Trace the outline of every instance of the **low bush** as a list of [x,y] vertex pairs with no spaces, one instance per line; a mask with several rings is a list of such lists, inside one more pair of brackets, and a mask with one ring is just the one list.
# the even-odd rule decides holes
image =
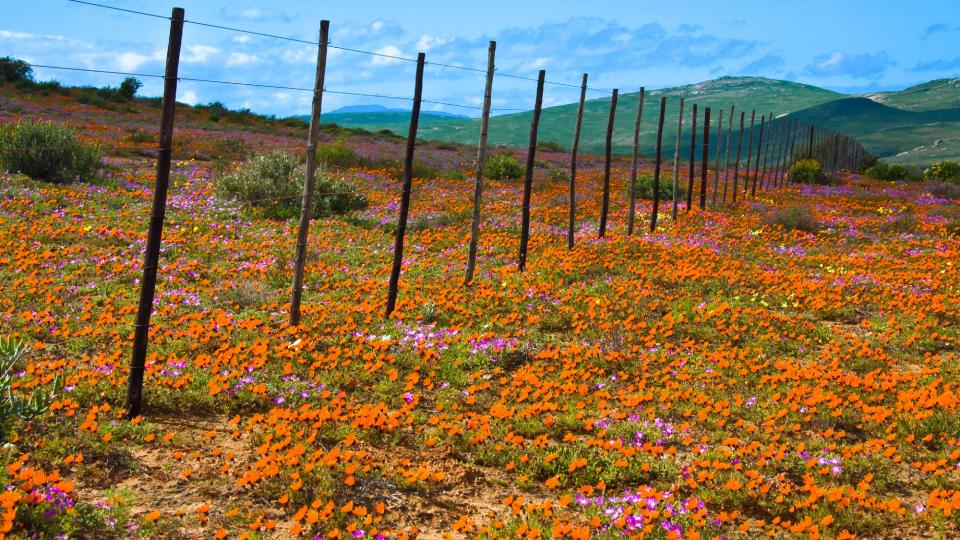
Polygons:
[[60,388],[60,379],[59,374],[54,378],[52,390],[44,391],[36,388],[30,396],[25,397],[19,393],[13,393],[17,386],[14,382],[15,369],[24,369],[21,360],[32,350],[22,342],[7,337],[0,339],[0,441],[5,441],[7,436],[15,426],[17,421],[28,421],[46,412]]
[[[654,192],[654,175],[651,173],[638,174],[635,184],[635,196],[639,199],[652,200]],[[668,178],[661,176],[659,184],[659,199],[662,201],[673,199],[673,186],[672,177]],[[678,185],[678,200],[683,200],[686,196],[686,188],[681,181]],[[629,196],[629,190],[626,195]]]
[[930,181],[927,187],[929,193],[937,197],[947,199],[960,199],[960,184],[937,181]]
[[827,184],[829,181],[822,169],[821,163],[813,159],[802,159],[793,164],[789,170],[789,180],[794,183],[815,184]]
[[921,176],[916,172],[902,165],[898,164],[877,163],[876,165],[867,169],[864,173],[868,176],[875,179],[887,181],[916,181],[921,179]]
[[793,231],[797,230],[813,234],[815,234],[820,230],[821,226],[814,215],[811,209],[805,206],[793,206],[789,207],[773,209],[764,216],[764,222],[769,225],[779,226],[789,231]]
[[23,80],[28,81],[33,81],[33,75],[31,66],[27,62],[8,56],[0,58],[0,82],[15,82]]
[[358,157],[355,151],[347,145],[345,139],[341,138],[331,143],[319,145],[317,149],[317,159],[328,167],[346,168],[358,165]]
[[524,170],[515,156],[510,153],[503,153],[494,155],[489,157],[484,164],[483,172],[485,177],[499,179],[514,179],[519,178],[524,175]]
[[143,85],[143,83],[135,78],[131,77],[126,77],[121,83],[117,91],[118,95],[123,99],[130,100],[134,98],[136,93]]
[[924,177],[928,180],[935,180],[948,183],[956,184],[960,184],[960,163],[953,161],[948,161],[944,160],[935,163],[924,171]]
[[13,171],[18,171],[34,179],[57,183],[67,182],[75,180],[92,180],[101,166],[102,153],[98,147],[78,140],[76,131],[68,127],[48,122],[38,122],[22,120],[12,125],[0,126],[0,167]]
[[[282,219],[298,216],[300,211],[305,173],[305,167],[295,155],[284,151],[270,151],[252,157],[233,173],[222,177],[215,186],[217,194],[224,198],[231,198],[258,208],[264,217]],[[368,203],[367,197],[359,191],[356,185],[343,178],[331,175],[320,166],[316,172],[313,217],[344,213],[365,208]]]
[[559,152],[561,153],[566,152],[565,148],[561,144],[551,141],[540,141],[537,145],[537,151],[555,152]]

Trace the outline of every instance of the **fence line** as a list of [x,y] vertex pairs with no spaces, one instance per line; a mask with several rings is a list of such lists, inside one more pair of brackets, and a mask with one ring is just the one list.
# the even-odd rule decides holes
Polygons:
[[[188,20],[182,8],[174,8],[169,17],[80,0],[68,0],[75,3],[170,20],[170,32],[165,75],[137,74],[104,70],[31,64],[36,67],[135,76],[164,78],[157,178],[150,221],[126,400],[127,415],[132,418],[140,413],[147,341],[157,271],[169,178],[177,81],[187,81],[313,92],[313,103],[307,147],[308,165],[303,195],[297,246],[297,262],[290,307],[290,324],[297,325],[309,227],[312,217],[313,177],[311,164],[315,164],[320,109],[324,93],[362,96],[413,101],[406,146],[401,200],[385,314],[389,319],[396,305],[403,260],[403,245],[413,177],[413,162],[421,102],[476,109],[481,107],[423,100],[422,95],[425,54],[420,52],[416,60],[369,51],[337,47],[328,42],[329,21],[321,21],[320,38],[315,42]],[[183,77],[178,76],[179,57],[183,27],[186,23],[303,43],[318,47],[317,72],[314,89],[243,82]],[[418,63],[413,98],[324,89],[327,47]],[[605,92],[588,86],[586,73],[581,86],[545,80],[545,70],[540,70],[537,79],[512,74],[496,73],[491,53],[488,70],[448,64],[431,64],[440,67],[487,73],[484,113],[488,114],[491,79],[496,76],[536,81],[537,87],[526,160],[521,217],[520,246],[517,268],[525,270],[530,227],[530,200],[544,85],[549,84],[581,89],[580,104],[572,151],[569,202],[571,223],[575,212],[576,159],[586,91]],[[777,181],[777,174],[784,170],[787,160],[782,151],[789,140],[791,147],[802,137],[798,119],[796,130],[788,131],[786,117],[775,117],[762,111],[751,183],[750,161],[753,147],[753,112],[751,116],[750,140],[743,189],[754,196],[759,182],[761,190],[782,188],[783,183]],[[859,165],[869,154],[860,143],[835,131],[810,125],[806,157],[819,157],[825,169],[831,172]],[[602,211],[598,233],[604,237],[608,206],[612,135],[618,92],[613,88],[606,139]],[[704,107],[699,203],[700,211],[706,211],[711,138],[711,107]],[[657,139],[650,232],[656,231],[662,151],[662,139],[667,97],[661,95]],[[691,123],[690,172],[687,212],[691,211],[695,164],[697,107],[694,103]],[[711,207],[716,207],[723,141],[722,108],[717,126],[715,174]],[[482,188],[484,157],[483,144],[478,154],[477,199]],[[733,116],[731,108],[726,146],[729,156]],[[681,116],[677,138],[678,155],[683,125]],[[568,232],[568,248],[574,249],[572,232]],[[736,166],[734,187],[739,171],[739,142]],[[637,123],[638,130],[643,107],[639,105]],[[791,151],[790,160],[796,161],[798,153]],[[631,196],[631,219],[634,210]]]

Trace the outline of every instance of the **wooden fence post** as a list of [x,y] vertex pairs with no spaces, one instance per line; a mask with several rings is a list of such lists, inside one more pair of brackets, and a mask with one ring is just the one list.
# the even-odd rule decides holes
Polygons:
[[173,138],[173,131],[178,69],[184,20],[184,9],[175,7],[172,11],[165,70],[156,181],[149,225],[138,309],[137,313],[125,406],[127,419],[132,419],[140,415],[142,406],[142,390],[151,316],[153,307],[168,188]]
[[698,104],[695,103],[692,108],[692,123],[690,149],[689,166],[689,179],[688,183],[686,207],[685,211],[688,212],[691,210],[693,197],[694,185],[696,150],[697,126],[697,110]]
[[299,325],[301,316],[301,303],[310,223],[312,219],[317,159],[316,153],[319,135],[319,124],[322,102],[329,30],[329,21],[321,20],[318,51],[307,148],[305,181],[301,204],[300,218],[298,228],[294,273],[289,314],[289,321],[292,326]]
[[535,103],[531,125],[527,158],[526,163],[521,222],[521,233],[518,260],[518,268],[521,272],[525,270],[529,238],[530,218],[530,204],[533,174],[537,141],[537,136],[542,106],[545,70],[539,70]]
[[680,100],[678,116],[678,124],[673,167],[674,171],[672,190],[672,208],[671,217],[674,222],[677,218],[679,197],[678,193],[679,189],[679,179],[680,157],[682,138],[683,117],[685,100],[682,96]]
[[423,75],[425,59],[425,53],[418,53],[413,104],[406,145],[404,168],[404,177],[398,223],[395,235],[394,258],[388,288],[388,296],[385,314],[385,318],[389,318],[395,309],[402,264],[405,232],[409,210],[412,187],[414,154],[422,97]]
[[598,237],[602,239],[605,235],[609,208],[610,186],[610,180],[612,157],[612,140],[618,97],[618,89],[614,88],[612,92],[610,109],[606,134],[605,139],[604,170],[601,211],[598,230]]
[[639,100],[634,129],[633,146],[630,177],[629,194],[629,205],[627,231],[627,235],[632,235],[634,230],[635,217],[636,191],[636,183],[639,161],[639,141],[640,131],[645,94],[645,87],[640,87]]
[[719,188],[720,166],[720,158],[722,154],[724,109],[721,108],[718,121],[717,130],[717,142],[715,154],[715,168],[714,181],[711,199],[711,206],[715,207],[717,204]]
[[781,119],[777,123],[777,139],[776,160],[774,164],[773,172],[771,182],[773,188],[780,188],[780,173],[782,161],[784,144],[786,137],[786,130],[787,126],[786,121]]
[[809,142],[807,152],[807,159],[813,159],[814,136],[815,128],[812,124],[809,129]]
[[748,147],[748,153],[745,170],[746,170],[746,176],[744,179],[744,197],[750,187],[751,169],[750,165],[752,158],[753,145],[755,125],[755,110],[751,110],[751,117]]
[[753,176],[751,187],[751,197],[755,196],[759,171],[760,167],[761,150],[763,146],[764,133],[765,125],[766,115],[762,115],[761,118],[760,130],[758,136],[758,144]]
[[588,74],[584,73],[582,77],[582,84],[580,90],[580,95],[579,104],[571,152],[568,211],[568,229],[567,233],[568,249],[573,249],[575,241],[575,233],[574,233],[576,214],[576,177],[577,157],[584,110],[585,98],[587,86]]
[[666,100],[666,96],[661,97],[657,136],[655,169],[653,183],[653,198],[650,228],[650,232],[654,232],[656,228],[660,196],[659,197],[660,185],[660,176],[662,164],[662,142],[663,126],[665,118]]
[[726,205],[729,175],[729,165],[731,150],[731,142],[733,123],[735,111],[735,105],[731,105],[728,123],[728,128],[726,140],[726,150],[724,164],[724,173],[722,199],[722,204]]
[[766,189],[765,181],[766,183],[768,172],[768,158],[770,151],[770,141],[772,136],[773,120],[773,113],[770,113],[768,122],[767,123],[767,134],[764,140],[763,155],[763,163],[761,168],[760,181],[760,189]]
[[701,210],[705,210],[706,206],[707,177],[708,173],[709,155],[710,127],[710,119],[711,107],[706,107],[704,111],[703,144],[701,170],[701,181],[699,206]]
[[745,112],[741,110],[740,120],[740,124],[738,140],[736,161],[734,163],[734,168],[732,192],[732,200],[734,204],[737,202],[738,193],[739,168],[742,155],[742,149],[743,135],[745,120]]
[[475,188],[473,204],[473,212],[471,224],[471,234],[468,251],[468,257],[464,283],[468,285],[473,281],[480,231],[480,222],[482,203],[483,179],[483,170],[485,162],[488,134],[489,119],[492,96],[492,88],[495,66],[496,41],[490,41],[488,51],[488,67],[486,75],[479,144],[477,158],[477,166],[475,178]]

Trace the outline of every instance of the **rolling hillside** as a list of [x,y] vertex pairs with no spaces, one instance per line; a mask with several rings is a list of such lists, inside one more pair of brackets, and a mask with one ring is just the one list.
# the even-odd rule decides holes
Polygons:
[[[719,106],[724,110],[724,130],[727,124],[730,104],[737,104],[735,119],[738,126],[741,107],[748,111],[746,122],[749,127],[749,111],[754,108],[759,113],[795,114],[803,120],[813,122],[862,139],[871,152],[892,161],[917,162],[917,156],[924,163],[937,159],[958,159],[960,153],[960,79],[943,79],[911,87],[899,92],[886,92],[854,97],[803,84],[755,77],[726,77],[696,84],[647,92],[641,134],[641,153],[650,154],[654,151],[660,96],[669,97],[664,134],[665,154],[672,157],[676,134],[676,119],[679,96],[687,99],[682,157],[689,152],[690,101],[713,108],[712,123],[716,127]],[[479,132],[479,120],[428,115],[421,118],[419,136],[423,139],[475,143]],[[408,113],[384,113],[325,114],[322,121],[371,130],[388,129],[397,133],[405,133],[409,119]],[[555,142],[569,148],[577,109],[576,103],[543,109],[539,140]],[[524,146],[528,137],[531,112],[491,117],[490,139],[491,145]],[[582,138],[582,151],[597,153],[602,151],[610,100],[606,97],[587,101]],[[614,151],[621,154],[630,153],[638,93],[621,94],[618,105],[614,137]],[[715,145],[716,128],[712,137]]]

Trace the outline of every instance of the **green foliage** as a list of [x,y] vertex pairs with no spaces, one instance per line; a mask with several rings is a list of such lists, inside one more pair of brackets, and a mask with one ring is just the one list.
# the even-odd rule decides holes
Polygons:
[[811,209],[805,206],[793,206],[789,207],[775,209],[767,213],[764,217],[764,222],[769,225],[774,225],[779,226],[789,231],[800,231],[815,234],[820,230],[821,226],[814,215]]
[[514,179],[519,178],[523,175],[524,171],[516,157],[513,154],[507,153],[490,156],[486,161],[483,170],[484,176],[489,178],[504,179]]
[[929,180],[938,180],[942,182],[946,182],[956,184],[960,184],[960,163],[953,161],[945,161],[936,162],[924,171],[924,177]]
[[551,141],[540,141],[537,145],[538,152],[539,151],[554,152],[558,152],[562,153],[566,151],[564,147],[558,143]]
[[[652,200],[654,192],[654,176],[651,172],[644,174],[638,174],[635,184],[635,194],[638,199]],[[659,200],[673,200],[673,187],[672,178],[661,177],[659,183]],[[678,200],[686,198],[686,188],[681,181],[678,184]]]
[[316,154],[319,161],[329,167],[336,167],[345,168],[358,165],[358,157],[355,151],[347,145],[344,138],[340,138],[335,142],[318,146]]
[[126,77],[121,83],[117,92],[120,97],[128,100],[133,99],[136,93],[143,85],[143,83],[135,78],[131,77]]
[[[301,207],[305,168],[296,156],[288,152],[276,150],[252,156],[238,171],[220,178],[215,187],[217,194],[224,198],[231,198],[259,208],[264,217],[283,219],[298,216]],[[358,190],[357,186],[343,178],[330,175],[321,167],[316,170],[313,217],[344,213],[365,208],[368,203],[367,197]]]
[[789,181],[796,183],[812,183],[823,184],[827,183],[827,179],[822,170],[821,163],[813,159],[802,159],[793,164],[789,170]]
[[33,75],[31,66],[24,61],[8,56],[0,58],[0,82],[32,81]]
[[14,370],[31,349],[21,341],[8,337],[0,339],[0,440],[4,440],[17,421],[28,421],[46,412],[60,387],[60,379],[59,374],[55,377],[52,390],[45,392],[38,389],[28,398],[13,392],[13,383],[16,374]]
[[38,122],[22,120],[15,124],[0,127],[0,167],[13,171],[18,171],[35,179],[53,182],[66,182],[74,180],[92,180],[101,166],[102,153],[98,147],[79,141],[76,131],[68,127],[48,122]]
[[880,180],[891,181],[915,181],[921,179],[920,175],[914,171],[902,165],[898,164],[878,163],[865,171],[866,176]]

